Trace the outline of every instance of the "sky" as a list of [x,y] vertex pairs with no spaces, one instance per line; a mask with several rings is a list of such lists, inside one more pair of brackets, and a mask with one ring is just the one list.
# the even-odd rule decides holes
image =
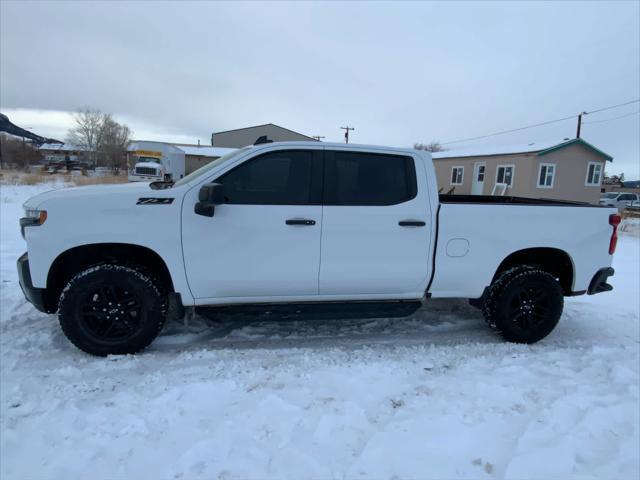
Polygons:
[[[323,135],[326,141],[343,141],[341,126],[352,125],[351,142],[411,147],[416,142],[441,141],[450,149],[487,145],[510,145],[575,137],[576,119],[469,142],[447,143],[591,111],[640,99],[640,2],[370,2],[232,2],[20,2],[0,1],[0,108],[13,122],[40,135],[63,139],[72,122],[70,112],[87,105],[111,113],[134,130],[134,138],[208,144],[212,132],[272,122],[308,135]],[[625,172],[627,179],[640,178],[640,103],[586,115],[581,137],[613,156],[610,173]]]

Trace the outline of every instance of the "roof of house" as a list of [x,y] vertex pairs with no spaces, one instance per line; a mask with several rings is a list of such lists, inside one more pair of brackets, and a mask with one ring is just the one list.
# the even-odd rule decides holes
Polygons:
[[250,129],[263,127],[268,126],[272,126],[300,135],[309,139],[309,140],[318,141],[314,138],[281,126],[272,123],[268,123],[264,124],[246,127],[224,131],[217,132],[213,132],[213,135],[215,135],[233,132]]
[[83,151],[87,150],[84,147],[76,145],[66,143],[62,144],[58,143],[45,143],[40,145],[39,149],[42,150],[65,151]]
[[438,152],[434,152],[432,156],[434,160],[454,158],[506,155],[525,153],[536,153],[541,156],[566,147],[576,144],[582,145],[600,155],[608,161],[612,161],[614,158],[582,139],[577,138],[575,139],[565,139],[561,141],[534,142],[522,145],[498,146],[483,146]]

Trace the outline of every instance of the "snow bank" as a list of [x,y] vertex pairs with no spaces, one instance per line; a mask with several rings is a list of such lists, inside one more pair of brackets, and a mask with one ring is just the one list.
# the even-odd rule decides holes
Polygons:
[[639,478],[640,239],[621,235],[615,261],[614,291],[607,294],[569,298],[560,325],[547,340],[532,346],[504,344],[485,327],[478,312],[460,300],[432,301],[408,320],[347,320],[301,322],[265,320],[238,324],[224,319],[214,324],[199,318],[188,327],[174,324],[142,355],[99,359],[80,353],[64,339],[54,316],[41,314],[24,302],[17,283],[14,260],[25,250],[17,224],[24,199],[51,186],[1,187],[0,192],[1,241],[0,370],[0,478],[82,478],[90,471],[92,478],[210,479],[215,478],[515,478]]
[[624,218],[620,224],[619,229],[620,234],[632,235],[630,236],[640,237],[640,218]]

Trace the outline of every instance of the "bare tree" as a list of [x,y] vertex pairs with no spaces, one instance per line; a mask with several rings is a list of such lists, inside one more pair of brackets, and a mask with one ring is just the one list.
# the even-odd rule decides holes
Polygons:
[[445,150],[445,149],[441,144],[440,142],[436,141],[432,141],[426,144],[418,143],[414,143],[414,149],[419,150],[423,150],[431,152],[440,152]]
[[605,171],[603,182],[603,184],[616,185],[623,185],[621,184],[625,181],[624,174],[625,173],[621,173],[617,175],[613,175],[607,174],[609,173]]
[[34,144],[25,140],[4,133],[0,133],[0,156],[3,166],[11,166],[15,168],[28,169],[31,164],[38,163],[42,160],[42,156]]
[[67,137],[67,141],[82,148],[86,151],[89,161],[95,165],[97,148],[100,141],[100,137],[102,130],[104,119],[104,114],[98,109],[90,107],[84,107],[76,111],[73,115],[74,121],[74,125],[69,131]]
[[94,166],[100,163],[112,168],[117,173],[126,163],[126,150],[130,142],[131,132],[128,126],[118,123],[111,114],[104,113],[98,109],[90,107],[81,108],[73,115],[75,124],[68,132],[67,141],[84,149],[88,160]]
[[110,114],[104,114],[98,142],[97,150],[104,161],[105,165],[113,169],[114,173],[118,174],[120,169],[126,166],[126,151],[131,139],[131,131],[127,125],[121,124],[114,120]]

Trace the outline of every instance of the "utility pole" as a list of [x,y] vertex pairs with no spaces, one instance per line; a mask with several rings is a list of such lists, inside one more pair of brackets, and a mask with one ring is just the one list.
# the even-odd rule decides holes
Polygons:
[[322,141],[320,140],[326,137],[325,136],[315,135],[311,137],[318,141]]
[[588,114],[588,112],[584,111],[578,115],[578,120],[576,138],[579,139],[580,139],[581,130],[582,116]]
[[351,127],[348,126],[348,125],[345,127],[339,127],[344,130],[345,130],[345,143],[349,144],[349,132],[355,130],[355,128]]

